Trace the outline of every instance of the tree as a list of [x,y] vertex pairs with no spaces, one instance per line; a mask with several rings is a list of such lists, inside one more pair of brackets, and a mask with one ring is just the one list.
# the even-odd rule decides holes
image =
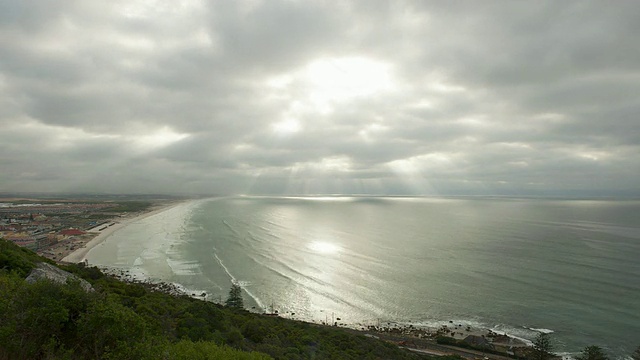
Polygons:
[[608,357],[599,346],[589,346],[584,348],[581,354],[577,356],[577,360],[608,360]]
[[551,344],[549,334],[545,333],[540,333],[536,338],[534,342],[533,351],[533,360],[546,360],[550,358],[551,352],[553,348]]
[[132,358],[139,358],[139,355],[133,354],[133,350],[147,339],[147,324],[144,319],[133,310],[121,304],[117,296],[111,295],[103,299],[94,301],[82,315],[78,321],[78,332],[81,336],[82,349],[87,352],[83,356],[99,359],[110,353],[115,358],[123,358],[122,354],[127,354]]
[[233,283],[230,289],[228,297],[225,303],[227,305],[226,306],[234,308],[243,309],[244,307],[242,295],[242,290],[240,286],[236,283]]

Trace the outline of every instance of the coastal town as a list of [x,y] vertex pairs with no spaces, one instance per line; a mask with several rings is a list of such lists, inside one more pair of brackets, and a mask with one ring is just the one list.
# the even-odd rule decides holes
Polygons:
[[101,199],[96,200],[79,198],[69,199],[38,199],[14,197],[0,198],[0,237],[36,252],[40,255],[59,262],[72,252],[84,246],[99,234],[126,219],[141,214],[165,203],[167,199],[129,199],[123,200]]

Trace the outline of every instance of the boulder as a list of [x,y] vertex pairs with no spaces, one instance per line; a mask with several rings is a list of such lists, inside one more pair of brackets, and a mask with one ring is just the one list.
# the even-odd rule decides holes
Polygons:
[[86,291],[94,291],[94,290],[90,283],[85,280],[78,277],[53,265],[46,263],[38,263],[36,268],[31,271],[25,280],[30,283],[33,283],[42,279],[48,279],[61,284],[66,284],[69,279],[73,281],[79,281],[82,288]]

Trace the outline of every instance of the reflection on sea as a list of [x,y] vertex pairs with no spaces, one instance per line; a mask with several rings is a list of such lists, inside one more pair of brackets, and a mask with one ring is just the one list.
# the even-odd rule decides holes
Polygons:
[[323,323],[335,317],[348,324],[374,324],[381,320],[429,324],[452,320],[458,323],[482,325],[530,338],[536,334],[531,328],[552,329],[561,344],[569,352],[588,344],[608,344],[614,352],[631,351],[634,334],[640,332],[640,263],[640,202],[459,198],[450,199],[338,197],[324,199],[251,197],[217,199],[188,204],[121,230],[88,255],[91,263],[129,267],[142,274],[207,292],[210,300],[224,300],[232,281],[239,282],[244,289],[248,306],[264,311],[278,310],[281,315]]

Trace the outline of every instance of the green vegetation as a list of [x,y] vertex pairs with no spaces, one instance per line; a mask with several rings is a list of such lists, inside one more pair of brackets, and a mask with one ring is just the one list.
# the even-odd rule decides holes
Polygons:
[[30,250],[23,248],[17,246],[11,242],[0,239],[0,270],[10,271],[21,277],[25,278],[35,266],[36,262],[46,262],[54,264],[51,260],[46,259],[39,256]]
[[459,342],[455,338],[446,336],[439,336],[435,339],[438,344],[445,345],[459,346]]
[[27,283],[23,278],[37,263],[46,260],[5,240],[0,240],[0,332],[0,359],[258,359],[424,359],[430,357],[400,349],[396,345],[350,333],[341,329],[254,314],[241,309],[223,306],[183,296],[172,296],[139,284],[126,283],[104,274],[97,268],[78,265],[62,266],[64,270],[69,271],[90,282],[96,291],[86,293],[76,281],[62,285],[49,281]]
[[242,295],[242,291],[241,287],[237,284],[233,283],[231,287],[229,293],[228,297],[225,303],[226,306],[233,308],[240,309],[244,309],[244,305]]
[[608,357],[599,346],[589,346],[584,349],[583,350],[580,355],[577,356],[577,360],[608,360]]
[[545,333],[540,333],[536,338],[534,342],[533,351],[533,360],[546,360],[550,358],[552,354],[553,347],[552,347],[549,335]]

